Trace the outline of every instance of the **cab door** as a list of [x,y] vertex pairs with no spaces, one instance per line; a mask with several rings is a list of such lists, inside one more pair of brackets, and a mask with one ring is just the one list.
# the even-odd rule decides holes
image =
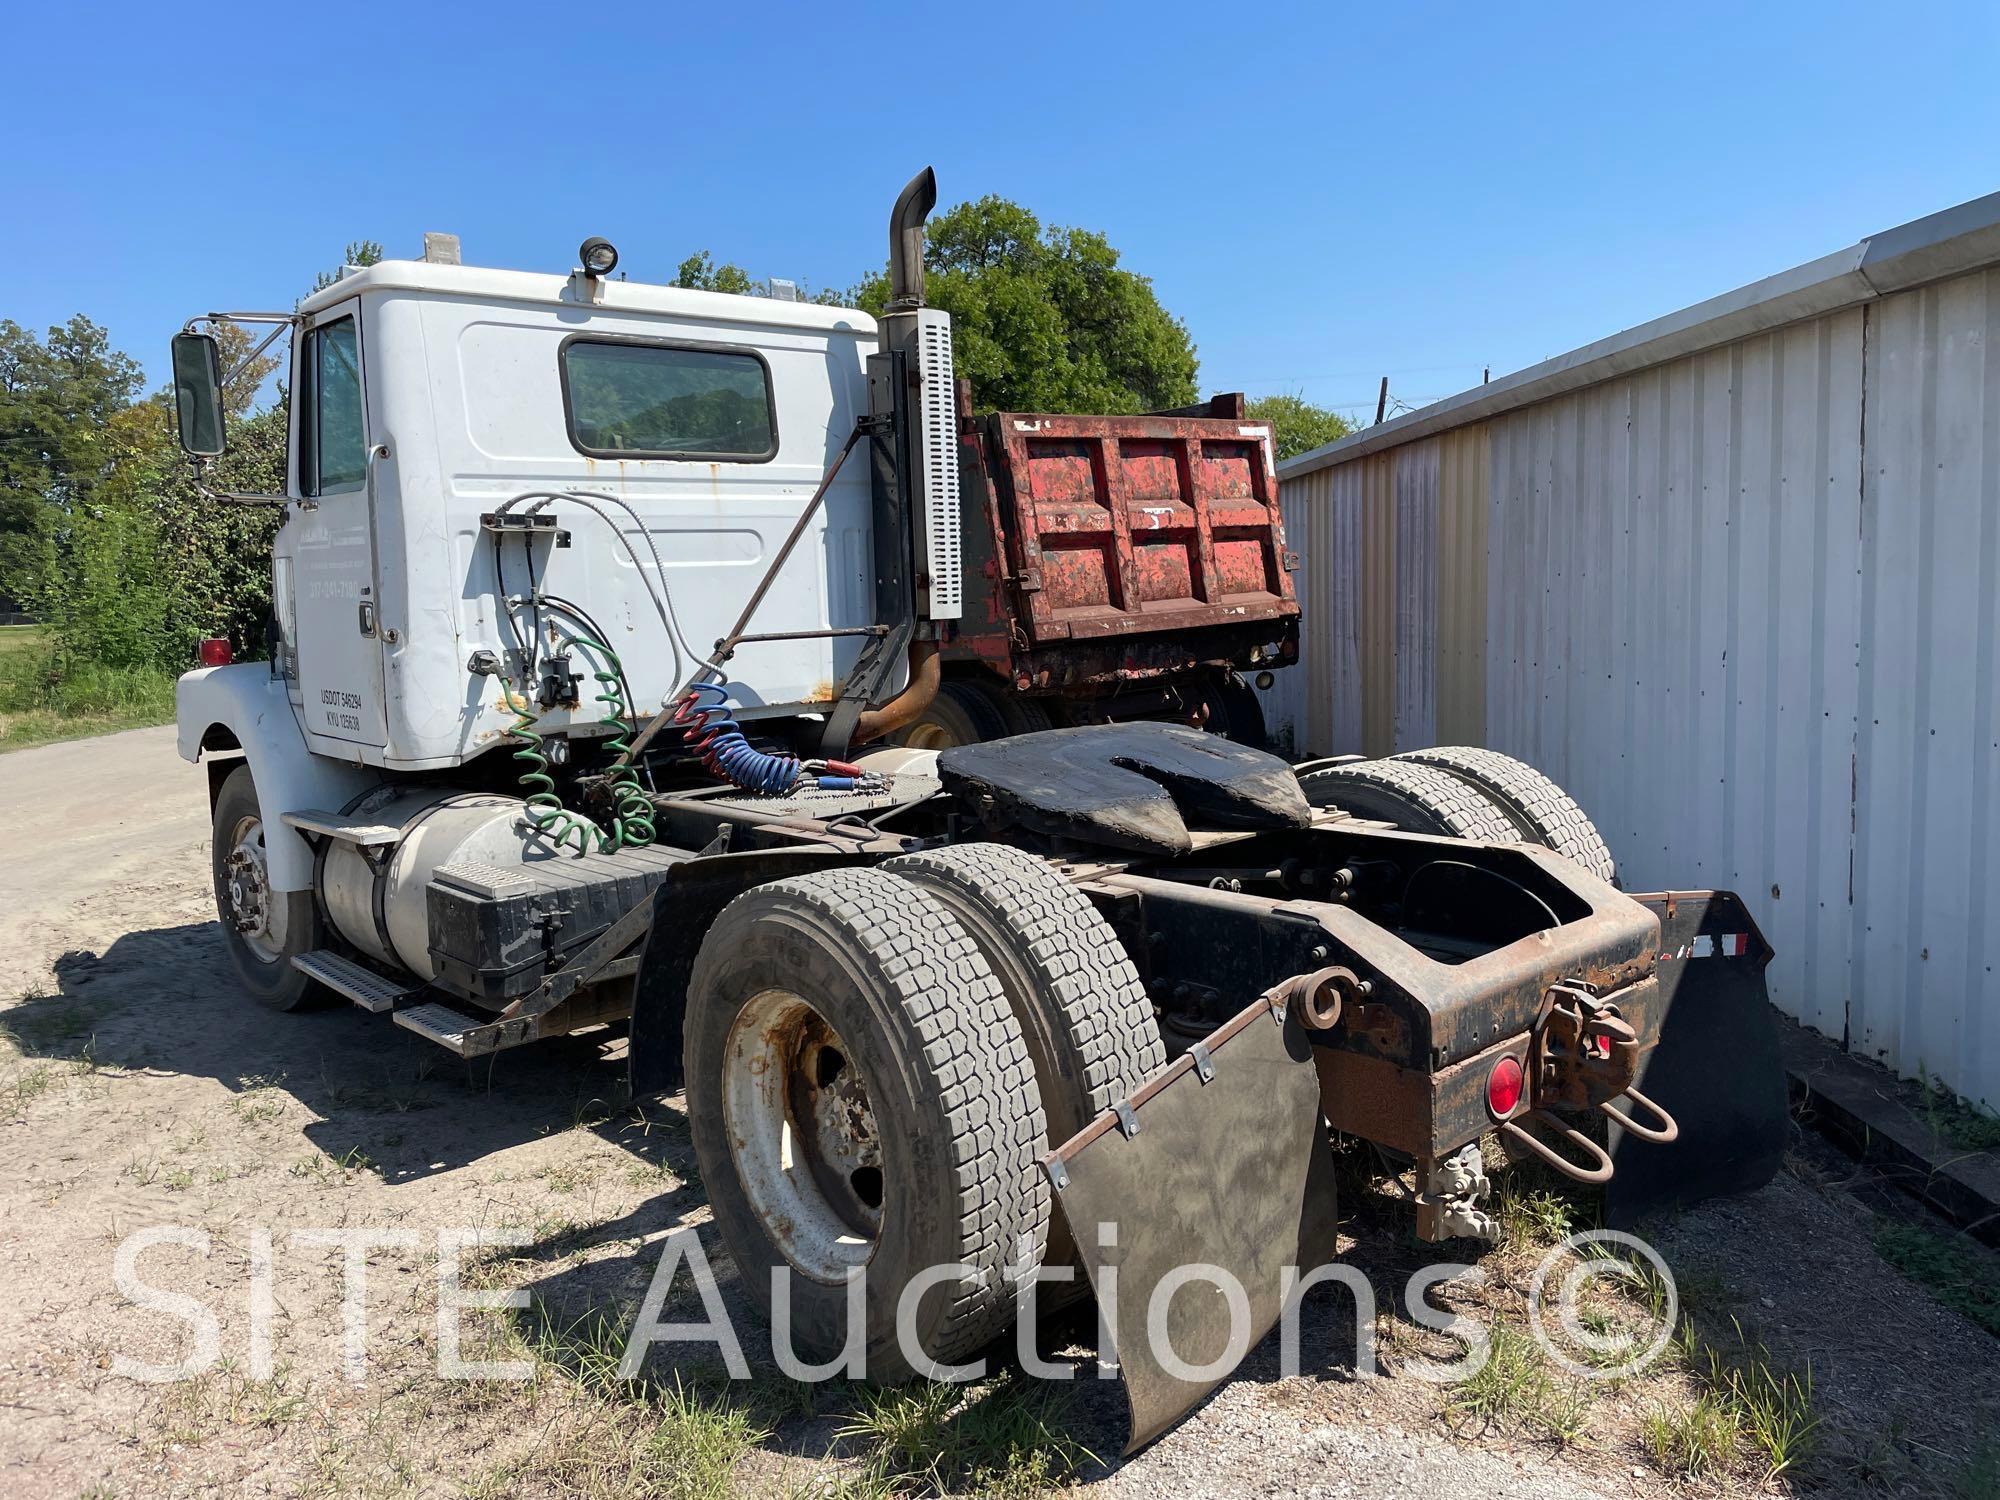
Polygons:
[[303,336],[295,369],[299,390],[295,405],[295,458],[299,503],[292,549],[298,672],[305,726],[309,733],[364,746],[382,747],[386,738],[375,535],[374,492],[359,299],[319,312]]

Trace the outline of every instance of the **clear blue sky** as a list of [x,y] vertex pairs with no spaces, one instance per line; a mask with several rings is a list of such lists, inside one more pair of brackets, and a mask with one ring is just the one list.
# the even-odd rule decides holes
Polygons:
[[1505,372],[2000,186],[2000,11],[1991,5],[1469,5],[1011,6],[580,6],[540,3],[266,6],[14,5],[0,24],[0,50],[11,62],[0,170],[0,314],[37,328],[84,311],[162,378],[166,340],[187,314],[220,306],[288,306],[350,238],[371,237],[413,256],[427,227],[458,232],[471,262],[566,271],[586,234],[613,238],[634,279],[668,279],[682,255],[704,247],[753,271],[842,286],[883,259],[887,206],[916,167],[935,164],[945,201],[998,192],[1052,221],[1103,230],[1193,331],[1205,389],[1297,390],[1326,405],[1370,406],[1380,372],[1413,404]]

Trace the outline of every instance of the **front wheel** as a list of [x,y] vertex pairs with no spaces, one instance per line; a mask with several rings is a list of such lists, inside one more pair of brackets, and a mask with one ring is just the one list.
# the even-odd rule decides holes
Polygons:
[[243,764],[226,777],[214,806],[212,871],[218,915],[231,961],[251,998],[274,1011],[296,1011],[319,999],[318,986],[292,965],[291,959],[320,947],[321,925],[310,891],[279,892],[272,889],[267,867],[264,820],[250,768]]

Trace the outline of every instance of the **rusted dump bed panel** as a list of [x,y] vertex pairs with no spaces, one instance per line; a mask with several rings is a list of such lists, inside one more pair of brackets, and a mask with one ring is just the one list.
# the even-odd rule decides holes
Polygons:
[[1006,560],[1016,617],[1031,646],[1291,619],[1299,613],[1287,565],[1267,426],[1213,418],[1092,416],[997,413],[988,418],[987,449],[995,495],[1011,556]]

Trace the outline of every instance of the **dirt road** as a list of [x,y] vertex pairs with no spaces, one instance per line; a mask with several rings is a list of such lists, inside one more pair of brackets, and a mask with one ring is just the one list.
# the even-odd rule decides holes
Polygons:
[[[1119,1387],[1085,1378],[1048,1405],[1000,1377],[948,1416],[912,1392],[881,1400],[842,1385],[806,1389],[777,1376],[712,1239],[677,1100],[637,1106],[624,1097],[618,1042],[573,1037],[470,1067],[379,1018],[341,1007],[287,1017],[259,1011],[235,993],[209,905],[205,780],[160,728],[0,756],[0,1097],[0,1492],[9,1496],[352,1495],[889,1494],[945,1480],[1024,1493],[1075,1465],[1074,1483],[1118,1496],[1618,1494],[1727,1489],[1755,1482],[1760,1463],[1747,1436],[1725,1464],[1690,1482],[1648,1446],[1645,1414],[1692,1409],[1705,1392],[1698,1362],[1577,1395],[1552,1382],[1477,1409],[1408,1373],[1427,1336],[1388,1311],[1419,1254],[1392,1195],[1345,1204],[1348,1254],[1376,1277],[1385,1379],[1353,1379],[1351,1315],[1330,1304],[1307,1320],[1308,1374],[1281,1380],[1272,1348],[1175,1433],[1121,1466]],[[2000,1411],[1994,1343],[1889,1270],[1870,1250],[1867,1216],[1843,1195],[1788,1176],[1756,1196],[1687,1215],[1661,1235],[1671,1262],[1717,1317],[1747,1323],[1792,1369],[1810,1361],[1820,1454],[1802,1472],[1814,1489],[1952,1493]],[[670,1232],[686,1225],[704,1238],[759,1377],[746,1388],[709,1385],[701,1356],[664,1349],[654,1374],[708,1392],[690,1406],[603,1380],[605,1328],[627,1326]],[[529,1293],[529,1309],[465,1315],[467,1356],[527,1358],[526,1383],[445,1380],[436,1373],[439,1230],[510,1230],[522,1246],[467,1273],[467,1286]],[[212,1315],[218,1359],[199,1379],[154,1384],[131,1378],[121,1360],[171,1364],[199,1345],[187,1317],[133,1303],[114,1280],[118,1247],[148,1227],[184,1237],[146,1248],[133,1265],[143,1282],[194,1298],[195,1321]],[[345,1374],[343,1259],[323,1233],[356,1228],[389,1237],[366,1254],[367,1351],[359,1382]],[[1488,1287],[1449,1304],[1508,1316],[1536,1249],[1487,1258]],[[253,1349],[253,1299],[269,1243],[270,1366]]]

